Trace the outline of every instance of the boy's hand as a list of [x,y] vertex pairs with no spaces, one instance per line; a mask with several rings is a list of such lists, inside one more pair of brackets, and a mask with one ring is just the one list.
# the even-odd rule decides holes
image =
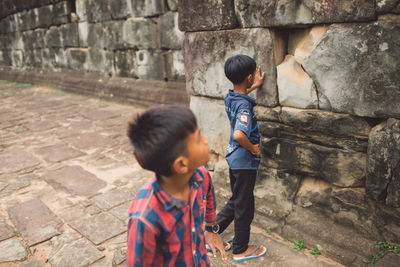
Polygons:
[[263,83],[264,81],[265,75],[264,71],[261,75],[260,71],[260,67],[258,65],[255,72],[254,82],[252,87],[254,86],[256,88],[260,87]]
[[212,251],[214,257],[216,257],[216,250],[219,250],[221,257],[222,260],[226,260],[227,259],[224,246],[221,238],[219,234],[214,233],[206,231],[205,232],[205,238],[206,242],[210,247]]
[[252,151],[251,152],[254,156],[259,157],[260,157],[260,148],[259,144],[254,144],[252,148]]

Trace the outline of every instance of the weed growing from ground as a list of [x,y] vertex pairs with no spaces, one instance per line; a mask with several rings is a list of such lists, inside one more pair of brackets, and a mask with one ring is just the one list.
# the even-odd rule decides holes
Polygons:
[[368,264],[372,266],[378,261],[384,257],[387,253],[394,253],[395,255],[400,257],[400,245],[389,241],[384,240],[382,241],[376,241],[371,243],[371,248],[376,248],[374,247],[378,246],[379,250],[376,255],[371,256],[367,259],[363,259],[363,262]]
[[314,255],[315,259],[316,258],[320,255],[321,255],[321,253],[318,248],[319,247],[315,246],[310,250],[310,254]]
[[267,234],[271,235],[272,233],[271,229],[269,228],[266,229]]
[[306,245],[305,245],[303,240],[294,240],[294,248],[298,251],[304,251],[306,247]]

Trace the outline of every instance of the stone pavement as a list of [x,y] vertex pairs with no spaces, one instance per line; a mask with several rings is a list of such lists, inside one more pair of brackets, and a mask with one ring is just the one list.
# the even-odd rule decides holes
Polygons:
[[[37,87],[32,85],[0,81],[0,267],[8,266],[31,267],[54,266],[60,267],[93,266],[124,266],[126,250],[126,227],[128,206],[138,189],[152,174],[141,169],[132,155],[131,148],[125,134],[125,126],[130,117],[142,109],[135,107],[123,105],[71,94],[52,88]],[[316,259],[307,252],[298,252],[293,249],[293,243],[285,242],[276,236],[268,235],[262,230],[252,227],[252,242],[265,244],[268,248],[267,256],[247,263],[237,264],[233,263],[231,253],[227,262],[222,262],[219,258],[211,260],[214,266],[341,266],[321,256]],[[228,240],[232,235],[232,230],[228,230],[223,237]]]

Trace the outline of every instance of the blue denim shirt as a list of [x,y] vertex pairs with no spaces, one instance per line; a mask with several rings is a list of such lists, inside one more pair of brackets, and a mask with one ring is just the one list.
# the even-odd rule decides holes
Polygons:
[[240,145],[234,140],[233,136],[234,130],[241,130],[246,134],[252,144],[258,144],[260,140],[257,121],[253,108],[256,104],[256,100],[253,98],[243,94],[233,92],[233,90],[229,90],[229,92],[225,97],[225,108],[230,122],[231,130],[229,144],[227,149],[226,158],[230,169],[250,169],[255,170],[259,168],[260,158],[255,156],[249,151]]

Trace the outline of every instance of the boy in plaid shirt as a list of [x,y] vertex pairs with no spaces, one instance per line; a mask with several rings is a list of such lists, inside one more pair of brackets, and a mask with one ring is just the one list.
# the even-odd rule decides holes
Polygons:
[[[226,259],[224,248],[217,229],[209,229],[215,224],[216,214],[216,207],[214,190],[209,172],[203,166],[209,159],[209,152],[208,139],[200,133],[195,117],[191,111],[186,107],[170,105],[151,109],[135,118],[128,126],[128,136],[134,148],[134,154],[140,166],[155,173],[154,178],[141,188],[130,206],[129,213],[127,252],[127,266],[209,266],[210,262],[207,255],[206,241],[216,257],[216,249],[220,251],[222,259]],[[204,221],[209,231],[204,231]]]

